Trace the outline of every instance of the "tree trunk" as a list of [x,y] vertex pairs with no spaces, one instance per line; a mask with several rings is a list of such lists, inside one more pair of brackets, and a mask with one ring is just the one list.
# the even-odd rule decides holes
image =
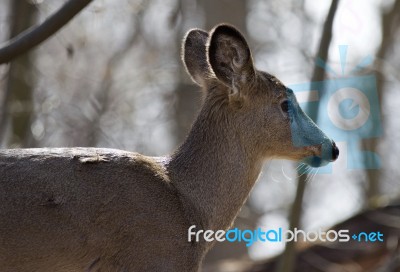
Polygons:
[[[327,61],[328,57],[329,46],[332,38],[332,28],[335,15],[339,2],[339,0],[333,0],[330,7],[323,29],[322,35],[320,41],[317,57]],[[300,173],[299,171],[298,187],[297,187],[295,199],[293,203],[289,218],[289,229],[299,228],[300,225],[303,199],[306,188],[306,182],[308,175]],[[291,272],[294,268],[294,262],[296,254],[295,247],[295,242],[288,242],[286,245],[283,255],[282,255],[276,271],[281,272]],[[323,69],[315,65],[311,82],[324,80],[324,76],[325,74]],[[309,116],[317,123],[318,119],[318,108],[315,108],[315,110],[308,112]],[[325,92],[321,92],[322,95]]]
[[[34,145],[34,140],[31,131],[31,123],[33,112],[33,90],[34,86],[33,59],[31,54],[25,54],[11,62],[8,75],[6,94],[3,107],[2,118],[0,125],[0,136],[5,137],[8,126],[10,129],[10,138],[5,141],[7,146],[14,147],[26,147]],[[11,14],[11,20],[10,37],[13,37],[33,25],[36,18],[36,8],[33,4],[26,0],[22,0],[18,1],[10,0]]]
[[[385,58],[393,45],[393,39],[395,31],[398,30],[400,21],[400,1],[395,1],[395,2],[391,10],[387,13],[382,13],[382,39],[380,47],[377,52],[376,57],[381,60]],[[377,197],[381,194],[379,182],[380,178],[380,169],[367,169],[366,172],[367,176],[366,201],[367,206],[372,207],[376,206]],[[381,109],[384,96],[385,75],[381,71],[380,63],[376,63],[378,72],[376,76],[377,87],[379,108]],[[378,146],[379,142],[377,138],[363,140],[362,144],[364,149],[374,153],[378,152]],[[380,113],[380,121],[383,123],[384,116]],[[366,161],[369,158],[365,157]]]

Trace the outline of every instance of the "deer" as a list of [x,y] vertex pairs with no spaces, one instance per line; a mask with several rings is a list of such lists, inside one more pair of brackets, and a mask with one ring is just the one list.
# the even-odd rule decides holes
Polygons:
[[55,272],[88,271],[114,272],[147,271],[199,271],[205,255],[215,243],[203,240],[188,242],[187,235],[189,227],[195,225],[197,229],[210,230],[226,230],[230,228],[259,176],[265,161],[277,158],[301,162],[313,167],[320,167],[336,160],[339,154],[337,146],[304,112],[297,101],[294,93],[273,75],[256,69],[248,43],[239,30],[228,24],[218,24],[209,32],[199,29],[190,29],[184,37],[182,48],[182,60],[191,79],[202,88],[202,105],[185,141],[170,155],[162,157],[151,157],[128,151],[102,148],[58,148],[0,149],[0,266],[2,272]]

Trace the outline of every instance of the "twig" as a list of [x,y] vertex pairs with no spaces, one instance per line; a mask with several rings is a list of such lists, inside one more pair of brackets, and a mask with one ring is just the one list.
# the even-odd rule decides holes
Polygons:
[[30,50],[47,39],[59,30],[84,8],[94,0],[71,0],[66,3],[56,12],[47,19],[41,24],[30,28],[8,41],[0,50],[0,64],[8,63],[9,62],[20,55]]

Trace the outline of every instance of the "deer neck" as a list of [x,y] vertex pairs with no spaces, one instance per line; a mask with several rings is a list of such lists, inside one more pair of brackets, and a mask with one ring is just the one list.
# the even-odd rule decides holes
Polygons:
[[[182,196],[185,207],[191,207],[191,216],[202,228],[216,230],[229,228],[248,196],[261,170],[262,158],[252,153],[256,149],[250,150],[237,133],[234,125],[229,122],[230,118],[223,114],[230,114],[227,105],[222,102],[219,108],[215,110],[215,103],[210,103],[206,101],[186,140],[172,157],[167,168],[176,187]],[[211,109],[207,104],[214,104]]]

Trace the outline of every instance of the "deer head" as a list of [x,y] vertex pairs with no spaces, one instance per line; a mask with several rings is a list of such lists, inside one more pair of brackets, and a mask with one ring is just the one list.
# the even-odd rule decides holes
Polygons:
[[237,136],[242,140],[242,144],[247,153],[257,157],[268,158],[279,158],[300,161],[314,167],[319,167],[337,159],[339,152],[334,141],[328,138],[308,116],[301,109],[292,90],[287,87],[271,74],[257,70],[254,66],[251,52],[245,39],[239,31],[230,25],[223,24],[217,26],[209,33],[199,29],[193,29],[186,34],[183,44],[182,57],[187,71],[193,80],[204,89],[205,102],[203,107],[211,107],[207,111],[215,114],[226,115],[225,119],[229,119],[224,129],[234,130]]

